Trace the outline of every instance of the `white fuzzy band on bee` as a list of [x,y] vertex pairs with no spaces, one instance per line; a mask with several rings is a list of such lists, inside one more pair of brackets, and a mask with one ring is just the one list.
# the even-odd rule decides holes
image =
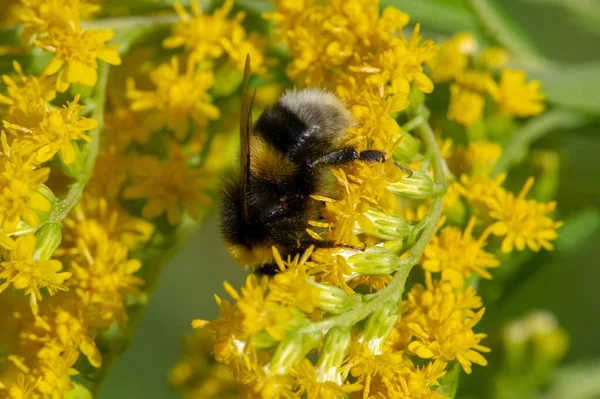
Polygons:
[[320,134],[329,136],[332,144],[343,137],[345,130],[353,125],[353,121],[352,114],[346,108],[340,99],[333,94],[321,89],[313,88],[300,90],[289,90],[282,96],[279,102],[286,108],[293,112],[296,117],[306,125],[310,129],[316,129]]

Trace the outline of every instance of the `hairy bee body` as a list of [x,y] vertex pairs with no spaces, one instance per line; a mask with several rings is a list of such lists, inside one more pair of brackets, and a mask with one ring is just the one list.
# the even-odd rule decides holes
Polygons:
[[[383,161],[383,153],[376,151],[365,151],[361,153],[350,147],[341,147],[341,142],[346,129],[351,125],[351,115],[338,98],[332,94],[316,89],[307,89],[298,91],[289,91],[273,106],[266,109],[252,128],[247,130],[249,153],[247,162],[242,159],[241,176],[226,184],[222,196],[221,219],[222,233],[230,253],[237,261],[250,267],[258,273],[271,274],[278,270],[273,261],[271,246],[275,246],[282,255],[296,253],[315,243],[306,231],[308,220],[319,218],[318,203],[309,196],[317,192],[322,184],[324,172],[327,166],[346,163],[356,159]],[[245,139],[242,133],[242,147]]]

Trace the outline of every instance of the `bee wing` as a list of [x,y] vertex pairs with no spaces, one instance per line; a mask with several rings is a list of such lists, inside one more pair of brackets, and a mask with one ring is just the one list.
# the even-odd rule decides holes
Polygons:
[[250,181],[250,133],[252,122],[252,106],[256,90],[250,95],[247,91],[249,78],[251,73],[250,62],[250,55],[247,55],[242,86],[242,102],[240,118],[240,142],[241,182],[241,195],[243,208],[242,208],[244,220],[247,220],[248,216],[247,194]]

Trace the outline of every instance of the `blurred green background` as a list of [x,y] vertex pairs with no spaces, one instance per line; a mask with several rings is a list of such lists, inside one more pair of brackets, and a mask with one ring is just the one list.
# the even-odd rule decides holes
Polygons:
[[[505,321],[519,317],[532,307],[551,310],[571,336],[570,350],[563,365],[600,361],[600,297],[598,293],[600,277],[600,170],[600,125],[596,122],[583,128],[553,133],[539,142],[535,146],[557,148],[561,156],[561,171],[558,189],[559,217],[569,222],[562,230],[570,230],[568,236],[558,243],[559,251],[535,255],[525,266],[526,271],[498,304],[487,306],[486,318],[475,330],[490,332],[492,336],[484,344],[494,343],[494,329]],[[217,315],[217,307],[213,298],[214,293],[223,294],[222,283],[226,278],[235,287],[242,283],[246,272],[230,259],[219,237],[218,224],[213,215],[165,268],[149,307],[138,328],[131,345],[115,366],[100,395],[100,399],[177,398],[176,394],[170,391],[166,382],[167,373],[180,355],[180,336],[191,331],[190,321],[195,318],[211,319]],[[600,62],[600,0],[511,0],[499,2],[532,38],[535,45],[549,58],[569,63]],[[473,397],[482,396],[479,385],[493,369],[477,367],[472,376],[462,379],[460,392],[466,392]],[[415,21],[419,21],[418,13],[430,12],[420,0],[395,1],[389,0],[385,4],[393,4],[410,13]],[[600,74],[591,73],[589,82],[570,88],[576,93],[588,92],[600,84]],[[501,352],[494,347],[489,359],[494,363]],[[460,0],[434,1],[451,6]],[[425,32],[432,28],[422,21]],[[600,104],[600,95],[595,100]]]

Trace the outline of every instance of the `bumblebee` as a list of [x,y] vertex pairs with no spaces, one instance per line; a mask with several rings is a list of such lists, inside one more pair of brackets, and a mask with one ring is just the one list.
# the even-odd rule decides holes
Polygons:
[[310,197],[322,187],[327,167],[346,164],[356,160],[379,162],[385,161],[385,152],[373,150],[358,152],[355,148],[342,145],[346,129],[352,125],[352,116],[337,96],[319,89],[289,90],[276,103],[265,110],[252,128],[251,115],[254,95],[247,92],[249,73],[249,59],[247,59],[242,89],[242,104],[240,122],[240,152],[241,174],[224,185],[220,213],[222,234],[229,252],[235,260],[251,268],[257,274],[273,274],[280,271],[273,259],[271,246],[275,246],[283,256],[300,252],[312,245],[319,247],[336,245],[330,242],[314,240],[306,231],[308,221],[319,217],[319,203]]

